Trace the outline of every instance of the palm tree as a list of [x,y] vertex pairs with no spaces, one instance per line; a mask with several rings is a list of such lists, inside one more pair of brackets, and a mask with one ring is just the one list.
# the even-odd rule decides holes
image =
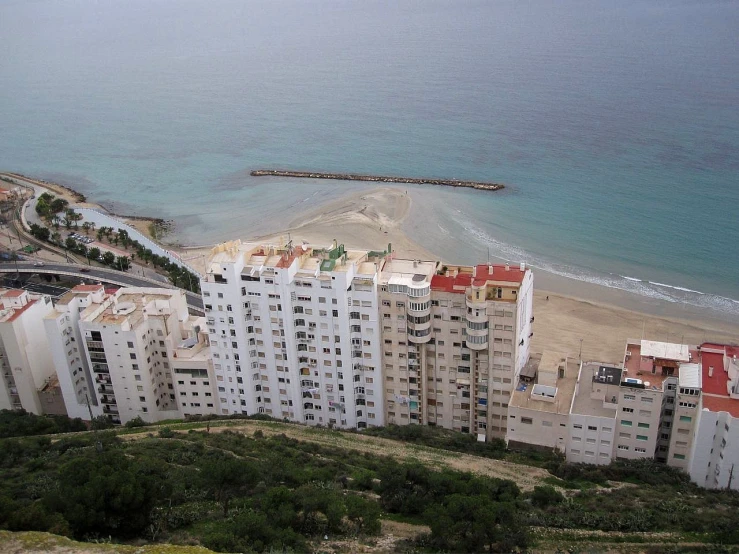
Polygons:
[[86,221],[86,222],[83,223],[82,228],[86,235],[89,235],[89,232],[91,228],[91,223]]

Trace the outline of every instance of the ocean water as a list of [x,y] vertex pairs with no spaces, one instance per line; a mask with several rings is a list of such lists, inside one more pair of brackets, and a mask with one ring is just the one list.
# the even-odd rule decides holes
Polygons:
[[452,262],[473,262],[491,256],[529,264],[563,277],[630,291],[642,297],[710,309],[724,319],[739,321],[739,16],[739,2],[687,0],[411,0],[367,2],[362,0],[4,0],[0,5],[0,168],[65,182],[118,211],[175,219],[180,240],[194,245],[275,231],[304,209],[368,186],[351,183],[250,178],[250,169],[267,167],[459,178],[503,182],[509,187],[497,194],[437,188],[408,187],[415,205],[406,227],[413,239]]

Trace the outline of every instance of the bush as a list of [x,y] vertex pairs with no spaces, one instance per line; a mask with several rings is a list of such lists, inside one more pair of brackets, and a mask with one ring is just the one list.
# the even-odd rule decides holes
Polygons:
[[173,438],[176,434],[171,428],[167,427],[164,427],[159,430],[158,435],[161,438]]
[[564,500],[564,496],[550,485],[546,485],[542,486],[536,486],[531,494],[532,505],[539,507],[544,507],[562,502]]
[[148,425],[148,423],[143,420],[140,416],[136,416],[136,417],[126,422],[125,427],[129,429],[134,428],[138,428],[143,427]]

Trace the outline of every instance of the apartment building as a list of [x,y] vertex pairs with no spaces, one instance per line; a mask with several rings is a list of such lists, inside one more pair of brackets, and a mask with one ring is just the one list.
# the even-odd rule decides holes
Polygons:
[[509,447],[533,446],[550,450],[555,449],[564,453],[567,449],[569,434],[570,413],[580,365],[577,360],[562,354],[551,352],[545,352],[541,354],[532,354],[523,369],[512,395],[508,410],[508,429],[506,437]]
[[44,318],[43,322],[58,382],[63,396],[68,417],[89,420],[91,416],[96,417],[102,414],[102,406],[97,402],[96,387],[84,349],[79,323],[84,311],[91,306],[101,304],[107,296],[103,284],[95,285],[77,285],[58,299],[53,309]]
[[654,341],[628,339],[624,359],[624,367],[618,401],[616,448],[615,455],[619,459],[655,458],[659,461],[667,462],[673,428],[674,408],[679,375],[678,369],[681,364],[690,362],[693,355],[687,345]]
[[607,364],[591,362],[581,364],[570,411],[569,431],[566,452],[567,461],[573,463],[585,463],[604,465],[611,463],[616,442],[614,436],[622,376],[622,368]]
[[[739,347],[707,343],[700,346],[701,358],[701,393],[699,397],[688,394],[679,401],[692,404],[698,399],[695,430],[688,460],[688,469],[692,481],[703,487],[715,489],[727,489],[739,490],[739,362],[736,358],[739,354]],[[687,418],[693,416],[686,413]]]
[[350,428],[360,428],[383,425],[381,335],[378,319],[377,282],[380,264],[390,251],[372,252],[347,249],[336,242],[327,248],[315,248],[307,244],[261,245],[232,241],[215,247],[207,263],[207,272],[201,283],[218,395],[219,414],[260,413],[300,422]]
[[383,266],[380,279],[381,318],[383,325],[384,356],[383,363],[386,391],[386,415],[388,423],[410,423],[438,425],[461,432],[476,434],[480,440],[506,436],[508,406],[517,376],[528,359],[533,317],[533,275],[522,263],[518,268],[507,265],[449,266],[431,262],[391,259]]
[[[0,289],[0,371],[2,375],[0,382],[0,409],[22,409],[38,415],[46,413],[45,406],[39,395],[39,391],[44,389],[48,390],[54,377],[54,367],[43,325],[43,317],[52,310],[52,303],[48,297],[31,294],[24,290]],[[51,412],[55,414],[58,410],[54,407]]]
[[167,349],[175,396],[181,417],[215,414],[218,408],[216,380],[209,345],[209,340],[205,317],[190,317],[169,334],[165,342]]
[[171,349],[165,341],[189,319],[185,295],[179,290],[151,288],[123,288],[99,303],[93,303],[81,313],[79,327],[86,358],[94,379],[97,404],[102,407],[102,413],[115,423],[124,423],[136,417],[152,422],[165,419],[181,417],[173,383],[169,353]]

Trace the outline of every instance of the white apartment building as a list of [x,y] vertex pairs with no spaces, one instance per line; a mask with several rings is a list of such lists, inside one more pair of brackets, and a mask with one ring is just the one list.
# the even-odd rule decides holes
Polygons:
[[570,413],[578,375],[579,363],[576,359],[555,352],[546,352],[542,354],[532,354],[528,362],[522,371],[508,407],[508,429],[506,437],[508,445],[514,448],[526,445],[551,450],[555,449],[564,453],[567,449]]
[[[695,432],[688,459],[688,469],[692,481],[703,487],[715,489],[728,488],[739,491],[739,362],[736,358],[739,354],[739,347],[707,343],[700,346],[701,358],[701,393],[699,397],[688,395],[680,399],[680,404],[692,404],[699,398]],[[686,413],[687,418],[693,416]]]
[[402,424],[411,423],[436,425],[466,433],[476,434],[480,440],[506,436],[508,405],[518,375],[528,359],[533,315],[533,275],[522,263],[518,268],[507,265],[447,266],[433,262],[387,259],[382,269],[380,289],[386,404],[385,409],[388,423]]
[[622,368],[595,362],[588,362],[581,365],[570,412],[569,435],[566,451],[566,461],[573,463],[587,463],[599,465],[607,465],[612,461],[616,441],[614,434],[622,374]]
[[[2,375],[0,382],[0,409],[22,409],[38,415],[45,413],[45,407],[39,395],[39,391],[47,387],[54,378],[54,367],[43,325],[43,317],[52,310],[52,304],[48,297],[31,294],[25,290],[0,289],[0,371]],[[58,412],[53,408],[52,413]]]
[[81,418],[87,420],[102,414],[102,406],[98,403],[95,391],[96,386],[85,353],[79,322],[84,311],[92,305],[100,305],[106,297],[104,286],[99,284],[96,285],[78,285],[60,297],[53,308],[45,317],[43,321],[52,359],[63,396],[67,414],[70,418]]
[[351,428],[383,425],[381,354],[381,334],[378,322],[377,293],[378,265],[388,253],[348,250],[336,243],[327,248],[315,248],[305,244],[295,247],[290,243],[281,246],[250,244],[233,241],[215,247],[207,263],[205,277],[201,282],[218,395],[219,414],[262,413],[299,422]]
[[169,362],[173,380],[175,398],[182,417],[216,414],[218,409],[216,380],[209,345],[209,340],[205,317],[191,317],[168,336],[166,342]]
[[106,298],[99,304],[92,304],[82,312],[79,325],[87,360],[95,382],[95,393],[103,414],[116,423],[124,423],[138,416],[149,422],[181,417],[173,383],[167,339],[174,334],[179,342],[181,336],[179,330],[189,318],[185,296],[180,290],[150,288],[125,288]]

